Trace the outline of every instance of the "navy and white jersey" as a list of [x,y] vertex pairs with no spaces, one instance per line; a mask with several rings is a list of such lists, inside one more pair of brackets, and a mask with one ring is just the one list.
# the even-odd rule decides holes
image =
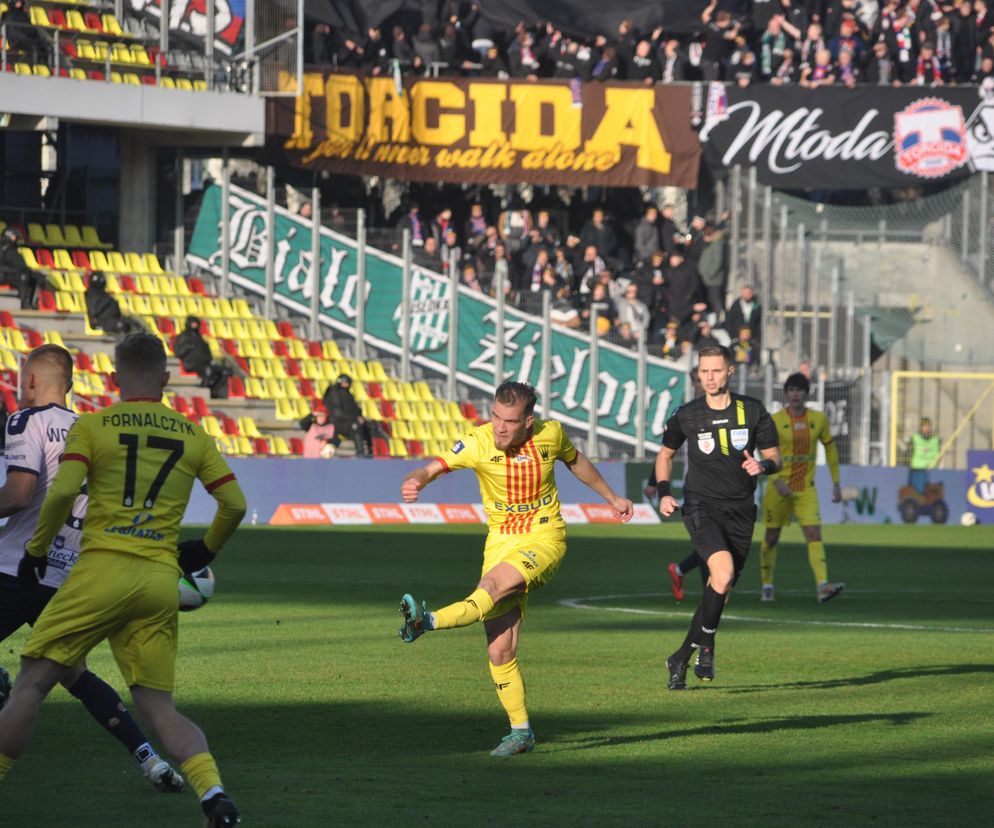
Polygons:
[[[10,516],[0,535],[0,573],[15,575],[27,544],[34,533],[41,508],[51,482],[57,471],[64,450],[66,435],[79,416],[62,406],[51,404],[43,407],[22,409],[9,417],[6,426],[5,461],[7,473],[20,472],[36,475],[38,479],[31,501],[24,509]],[[42,582],[45,586],[57,588],[62,584],[78,557],[81,545],[83,521],[87,504],[87,495],[81,494],[75,501],[71,515],[53,541],[48,554],[47,572]]]

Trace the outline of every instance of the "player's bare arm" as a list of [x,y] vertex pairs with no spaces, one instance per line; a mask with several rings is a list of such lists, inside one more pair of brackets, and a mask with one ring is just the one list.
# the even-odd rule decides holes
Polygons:
[[582,452],[577,451],[573,461],[566,464],[572,473],[582,482],[598,494],[617,511],[619,519],[623,522],[628,522],[633,517],[633,503],[628,499],[617,495],[604,479],[598,470]]
[[0,518],[6,518],[24,509],[29,505],[37,487],[38,475],[30,472],[9,470],[4,484],[0,489]]
[[415,469],[408,474],[402,482],[401,493],[403,501],[407,503],[417,502],[419,491],[444,473],[446,469],[440,461],[436,459]]
[[655,472],[657,483],[657,491],[660,495],[659,502],[659,511],[664,517],[668,517],[674,513],[678,507],[678,503],[674,497],[668,493],[670,484],[675,450],[663,445],[658,452],[655,464]]

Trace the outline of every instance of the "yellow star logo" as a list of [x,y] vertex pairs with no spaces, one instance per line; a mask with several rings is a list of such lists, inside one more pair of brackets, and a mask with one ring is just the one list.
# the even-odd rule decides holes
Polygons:
[[975,475],[975,483],[994,483],[994,469],[992,469],[985,463],[980,467],[970,469]]

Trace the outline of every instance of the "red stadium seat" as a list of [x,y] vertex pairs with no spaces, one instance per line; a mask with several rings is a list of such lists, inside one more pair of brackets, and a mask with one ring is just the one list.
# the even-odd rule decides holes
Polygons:
[[390,456],[388,441],[381,437],[372,437],[372,443],[373,457],[377,459],[389,458]]
[[45,339],[38,331],[30,329],[24,329],[24,333],[30,348],[35,348],[45,344]]
[[460,409],[464,417],[475,422],[481,419],[478,411],[472,402],[467,401],[460,404]]
[[323,350],[320,342],[308,341],[306,345],[308,356],[323,358]]
[[375,425],[388,437],[394,437],[392,424],[388,421],[384,420],[385,421],[380,421]]
[[13,392],[7,389],[2,389],[2,396],[4,405],[8,413],[12,413],[19,408],[17,400]]
[[36,260],[41,267],[54,268],[55,266],[54,259],[50,250],[43,248],[39,248],[34,251]]
[[191,293],[193,293],[201,296],[206,294],[205,287],[201,279],[194,277],[189,277],[188,283]]
[[409,440],[405,442],[408,453],[411,457],[422,456],[424,453],[424,447],[422,442],[418,440]]
[[383,393],[381,385],[377,382],[369,382],[364,386],[369,397],[376,399],[382,399]]
[[193,411],[199,416],[210,416],[211,414],[209,406],[203,397],[195,396],[192,399]]
[[245,398],[245,387],[244,382],[241,377],[234,376],[229,378],[228,383],[229,398]]
[[237,421],[226,415],[221,415],[222,427],[225,434],[229,435],[240,436],[240,432]]
[[38,296],[38,310],[48,312],[55,312],[57,308],[54,294],[50,291],[46,290],[40,290]]
[[290,449],[292,454],[297,455],[303,455],[304,449],[304,444],[302,439],[297,437],[291,437],[289,440]]
[[177,332],[172,318],[168,317],[158,317],[156,321],[158,329],[162,334],[169,336],[175,335]]
[[378,404],[381,414],[388,419],[396,419],[396,412],[392,402],[387,400],[380,400]]
[[281,320],[276,323],[278,332],[285,338],[297,338],[292,326],[290,322],[286,320]]
[[317,396],[313,383],[308,379],[304,378],[298,379],[298,389],[301,395],[306,398],[313,398]]
[[[64,14],[62,10],[53,8],[48,8],[47,11],[48,19],[53,26],[62,29],[67,28],[67,22]],[[69,45],[73,47],[72,56],[75,57],[75,46],[70,42]],[[68,41],[62,39],[63,49]]]
[[256,454],[269,455],[270,453],[270,448],[268,442],[263,438],[258,438],[252,441]]
[[0,327],[7,328],[19,328],[11,313],[5,309],[0,312]]
[[136,284],[133,276],[128,274],[122,274],[118,276],[118,282],[122,290],[133,293],[138,292]]
[[289,350],[285,342],[277,340],[272,343],[273,352],[277,357],[289,357]]
[[70,255],[72,262],[76,267],[88,270],[92,269],[87,252],[84,250],[78,249],[72,251]]
[[182,395],[176,395],[172,402],[174,410],[188,417],[192,413],[188,401]]
[[104,28],[99,16],[95,13],[91,12],[86,12],[84,15],[84,22],[89,29],[102,33],[104,32]]
[[86,73],[90,80],[103,81],[105,80],[105,76],[103,72],[98,70],[90,70]]
[[81,351],[76,354],[75,364],[78,370],[84,371],[93,372],[95,369],[89,355]]
[[288,375],[294,377],[301,377],[301,369],[299,364],[296,360],[289,358],[284,358],[284,365]]

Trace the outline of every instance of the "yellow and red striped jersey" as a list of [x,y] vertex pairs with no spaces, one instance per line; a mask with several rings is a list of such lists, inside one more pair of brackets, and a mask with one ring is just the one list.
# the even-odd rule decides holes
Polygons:
[[530,437],[514,451],[499,450],[494,443],[492,423],[476,427],[438,458],[447,471],[468,468],[476,472],[490,531],[508,535],[549,531],[562,532],[565,527],[561,514],[553,467],[558,459],[571,464],[578,453],[558,421],[535,419]]
[[800,416],[794,417],[786,407],[772,415],[777,432],[783,464],[782,470],[775,476],[785,481],[793,492],[800,492],[814,485],[818,440],[825,446],[827,462],[834,482],[839,483],[839,463],[838,452],[832,437],[828,420],[822,412],[807,408]]

